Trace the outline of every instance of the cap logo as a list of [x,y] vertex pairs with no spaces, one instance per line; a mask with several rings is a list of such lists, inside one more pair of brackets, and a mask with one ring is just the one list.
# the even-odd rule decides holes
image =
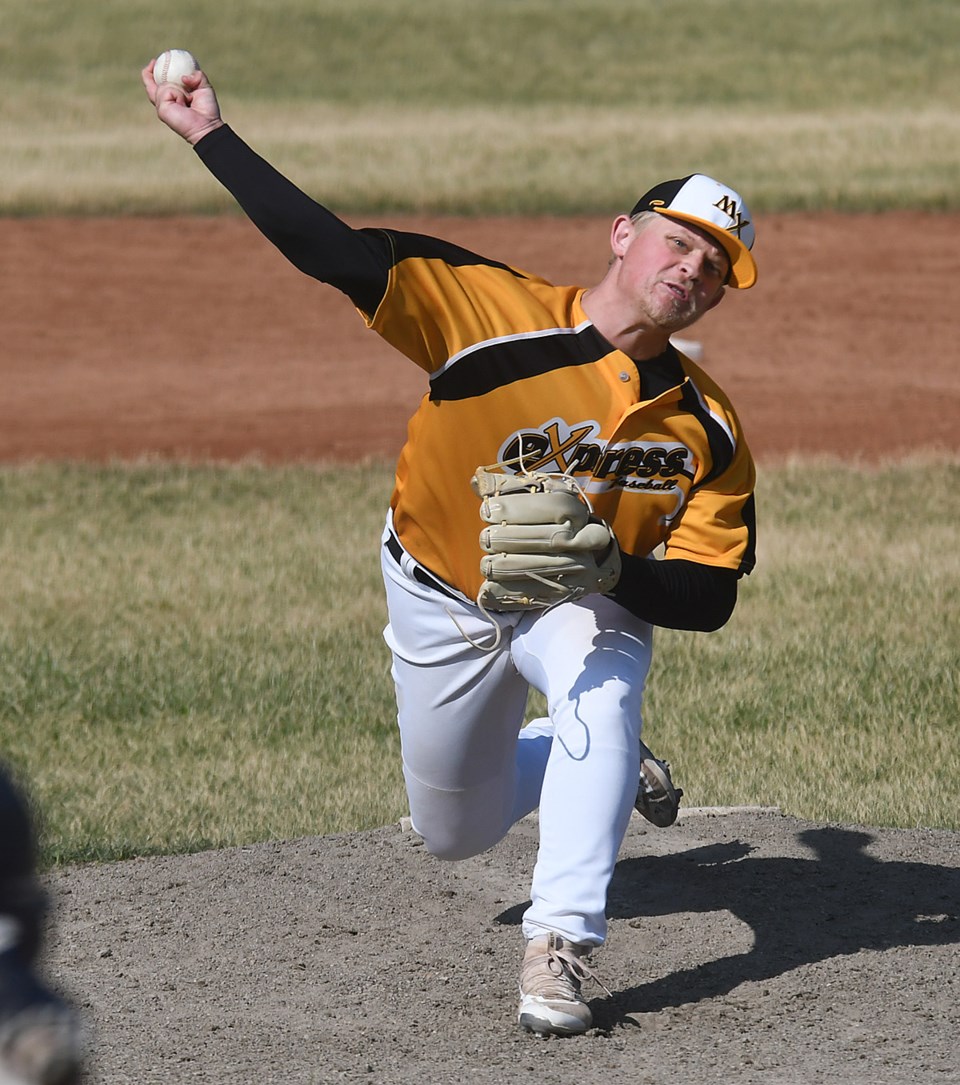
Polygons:
[[737,204],[731,197],[725,195],[718,200],[713,206],[717,208],[731,219],[733,224],[728,228],[730,232],[734,233],[739,238],[743,229],[750,225],[750,221],[743,219]]

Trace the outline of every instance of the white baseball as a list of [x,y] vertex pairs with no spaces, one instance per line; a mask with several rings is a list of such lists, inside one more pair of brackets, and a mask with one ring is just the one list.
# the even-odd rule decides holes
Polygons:
[[189,51],[180,49],[171,49],[162,53],[157,57],[154,68],[154,79],[157,84],[169,83],[183,87],[182,79],[184,75],[190,74],[200,69],[197,61]]

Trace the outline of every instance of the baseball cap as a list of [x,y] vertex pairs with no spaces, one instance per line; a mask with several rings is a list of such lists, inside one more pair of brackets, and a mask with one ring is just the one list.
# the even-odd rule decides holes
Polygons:
[[686,177],[662,182],[643,195],[633,208],[631,215],[644,211],[654,211],[693,225],[711,234],[723,247],[731,261],[729,286],[745,290],[755,284],[758,269],[751,253],[755,238],[755,231],[749,211],[738,192],[703,174],[693,174]]

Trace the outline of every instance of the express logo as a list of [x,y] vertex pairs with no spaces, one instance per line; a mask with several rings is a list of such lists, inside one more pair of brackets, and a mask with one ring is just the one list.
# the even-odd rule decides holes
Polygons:
[[594,420],[568,426],[560,419],[553,419],[539,429],[515,433],[501,446],[500,459],[516,471],[553,471],[572,474],[589,474],[604,489],[612,487],[660,491],[673,488],[679,476],[693,477],[692,456],[684,444],[647,442],[610,445],[595,440],[601,428]]
[[589,443],[586,439],[599,433],[599,424],[595,422],[584,422],[568,428],[561,419],[554,419],[543,426],[540,430],[520,432],[510,437],[501,449],[501,460],[507,463],[516,462],[516,470],[537,471],[553,471],[561,473],[571,473],[584,470],[581,464],[585,449],[598,446]]

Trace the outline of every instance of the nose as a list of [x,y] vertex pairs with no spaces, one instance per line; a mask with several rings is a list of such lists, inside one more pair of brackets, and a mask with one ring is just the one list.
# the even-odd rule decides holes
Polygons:
[[685,254],[680,267],[692,283],[700,280],[703,268],[704,258],[704,254],[696,250],[691,250]]

